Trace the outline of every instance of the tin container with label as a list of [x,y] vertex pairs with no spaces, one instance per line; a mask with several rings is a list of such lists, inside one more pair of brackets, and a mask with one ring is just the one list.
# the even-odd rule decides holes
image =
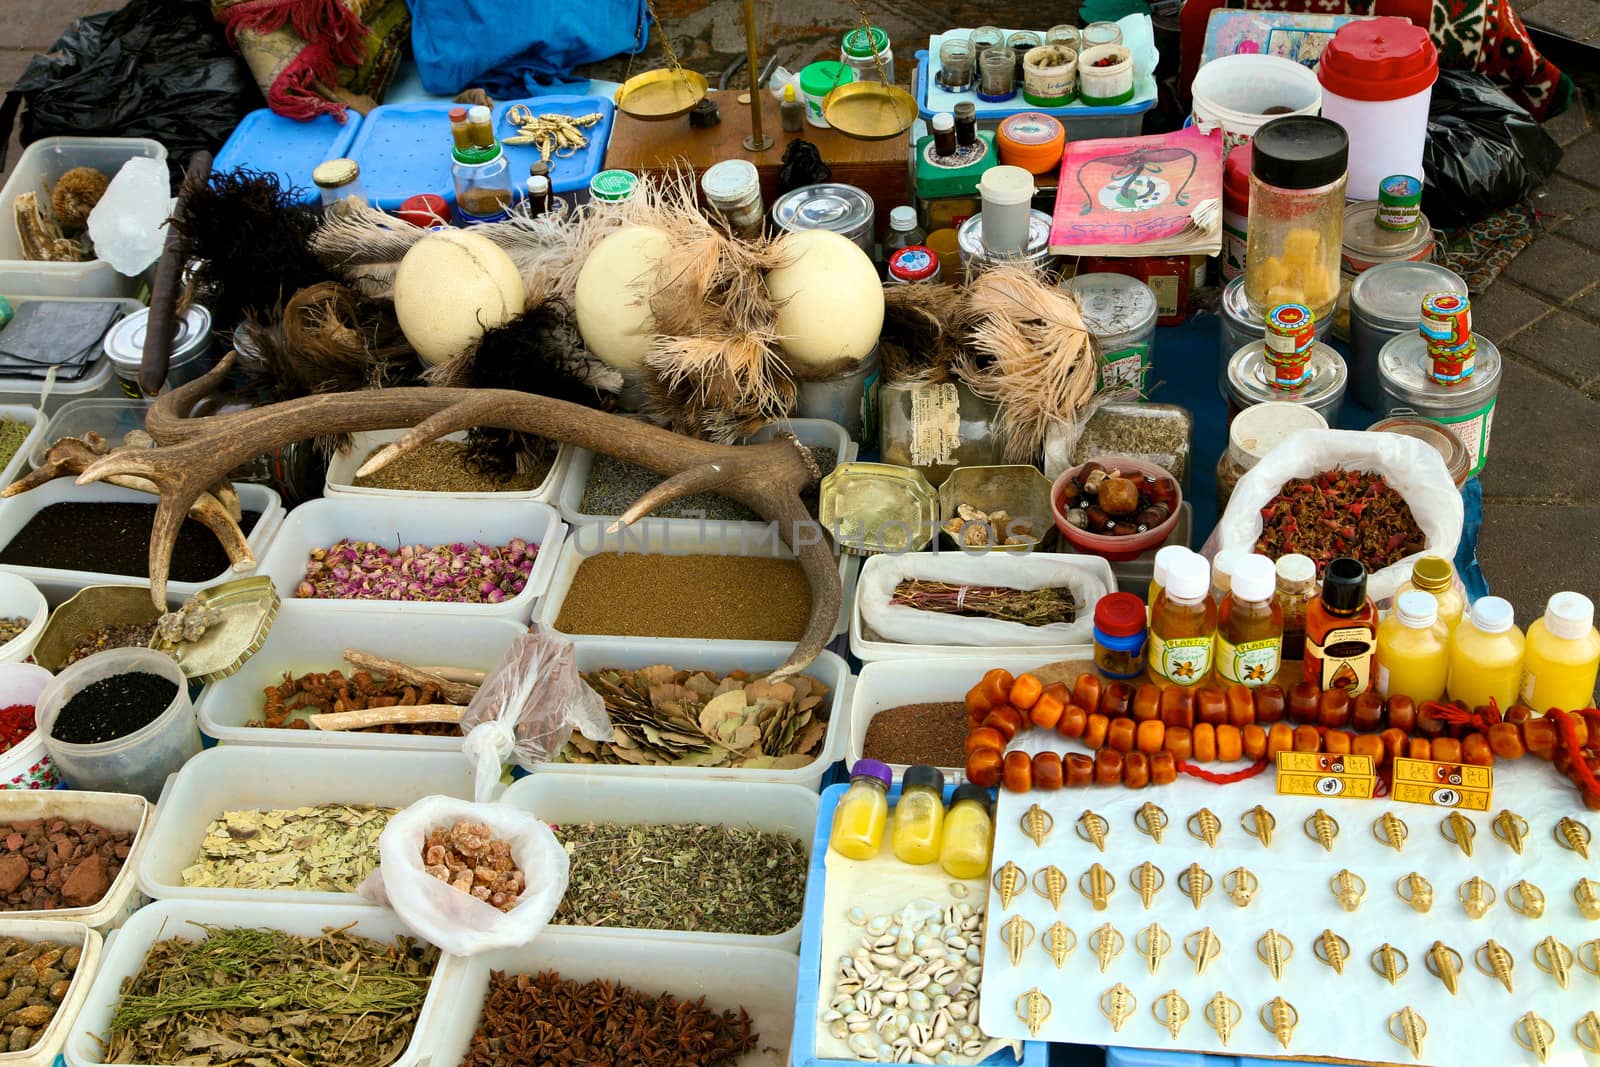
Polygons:
[[876,439],[878,419],[878,392],[881,360],[878,349],[874,349],[854,367],[830,378],[810,380],[796,379],[797,395],[795,413],[796,417],[822,419],[839,424],[857,442],[866,443]]
[[1025,266],[1041,273],[1048,271],[1055,262],[1049,251],[1049,235],[1052,222],[1050,215],[1034,208],[1030,213],[1027,244],[1020,256],[1002,256],[989,253],[984,245],[982,234],[982,213],[975,214],[962,223],[958,230],[958,243],[964,276],[970,282],[985,271],[997,265],[1010,265]]
[[1351,344],[1351,389],[1358,402],[1372,410],[1382,411],[1383,387],[1378,368],[1379,354],[1389,340],[1401,334],[1417,332],[1418,312],[1422,299],[1430,293],[1452,293],[1463,297],[1469,294],[1463,279],[1445,267],[1430,263],[1402,261],[1377,265],[1357,277],[1351,288],[1350,336]]
[[1447,385],[1436,382],[1429,374],[1430,360],[1425,341],[1415,328],[1391,338],[1377,354],[1382,396],[1378,409],[1380,414],[1417,414],[1445,425],[1463,442],[1470,460],[1469,476],[1479,474],[1486,462],[1493,418],[1503,367],[1502,357],[1493,342],[1479,334],[1472,334],[1476,343],[1475,368],[1470,377]]
[[[177,322],[177,331],[171,347],[166,384],[174,387],[199,377],[213,366],[211,316],[204,306],[192,305]],[[148,325],[149,309],[144,308],[125,317],[112,326],[103,339],[102,345],[125,395],[135,398],[143,396],[138,383]]]
[[875,208],[872,198],[860,188],[840,183],[828,183],[799,187],[779,197],[772,208],[773,221],[783,230],[793,232],[816,229],[828,230],[843,235],[858,245],[870,258],[874,258],[874,239]]
[[[1234,354],[1249,344],[1263,340],[1266,329],[1265,319],[1254,314],[1247,300],[1242,274],[1228,283],[1224,288],[1219,315],[1221,340],[1218,361],[1218,392],[1225,399],[1229,397],[1228,368]],[[1332,317],[1315,323],[1316,338],[1324,342],[1331,332]]]
[[1245,408],[1268,402],[1286,402],[1304,404],[1320,414],[1330,428],[1338,428],[1340,404],[1346,391],[1348,375],[1344,360],[1333,348],[1319,341],[1312,344],[1303,383],[1291,389],[1278,388],[1271,384],[1277,373],[1269,361],[1265,339],[1251,343],[1235,353],[1228,367],[1229,422]]
[[1116,398],[1137,399],[1144,394],[1158,314],[1157,297],[1144,281],[1119,274],[1097,272],[1078,275],[1061,283],[1062,288],[1077,298],[1086,324],[1099,342],[1101,350],[1100,385]]
[[1340,287],[1333,326],[1334,336],[1344,340],[1351,339],[1349,319],[1351,290],[1358,277],[1369,269],[1389,262],[1426,261],[1433,254],[1434,242],[1431,226],[1424,215],[1416,214],[1414,228],[1407,230],[1395,230],[1379,225],[1381,201],[1365,201],[1351,204],[1345,209]]

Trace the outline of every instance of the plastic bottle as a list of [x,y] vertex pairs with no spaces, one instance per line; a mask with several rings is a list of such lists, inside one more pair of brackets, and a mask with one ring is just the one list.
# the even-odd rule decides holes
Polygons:
[[1468,615],[1451,635],[1447,691],[1450,699],[1462,701],[1469,708],[1488,706],[1492,700],[1501,711],[1509,709],[1516,700],[1521,686],[1525,637],[1515,624],[1513,606],[1504,598],[1488,596],[1477,599]]
[[1134,593],[1114,592],[1101,597],[1095,607],[1093,629],[1095,664],[1102,674],[1109,678],[1125,680],[1136,678],[1144,673],[1146,647],[1148,640],[1148,619],[1145,605]]
[[473,147],[468,125],[468,113],[466,107],[459,106],[449,109],[448,118],[451,128],[453,148],[469,148]]
[[1187,687],[1200,685],[1211,675],[1218,606],[1210,597],[1210,567],[1203,557],[1190,553],[1169,563],[1166,584],[1152,609],[1148,657],[1149,668],[1153,674],[1178,686]]
[[1317,594],[1315,563],[1308,557],[1295,552],[1279,558],[1276,564],[1276,588],[1275,599],[1283,614],[1283,636],[1282,657],[1287,660],[1300,660],[1304,657],[1307,608],[1310,602]]
[[1410,578],[1398,588],[1396,596],[1407,591],[1416,590],[1432,594],[1438,605],[1438,616],[1450,632],[1454,631],[1461,621],[1466,610],[1466,600],[1451,563],[1442,557],[1429,555],[1419,558],[1414,564]]
[[1231,577],[1235,566],[1247,553],[1237,549],[1224,549],[1217,552],[1211,562],[1211,596],[1219,603],[1231,591]]
[[930,864],[939,859],[941,849],[945,811],[943,799],[944,775],[936,766],[915,765],[907,769],[902,780],[903,792],[894,810],[891,844],[894,855],[903,863],[914,865]]
[[925,239],[925,234],[918,225],[916,208],[908,205],[894,207],[890,212],[889,229],[884,241],[884,255],[886,259],[899,249],[914,246],[921,245]]
[[1338,557],[1331,561],[1326,570],[1320,594],[1311,601],[1307,609],[1303,679],[1323,689],[1344,688],[1351,697],[1364,692],[1373,685],[1372,670],[1376,645],[1377,611],[1366,595],[1367,570],[1359,561],[1348,557]]
[[1266,685],[1275,679],[1281,667],[1283,638],[1283,611],[1275,601],[1276,573],[1273,561],[1263,555],[1249,554],[1235,561],[1230,590],[1218,607],[1216,655],[1217,672],[1220,680],[1249,687]]
[[835,809],[830,844],[834,851],[850,859],[865,860],[876,856],[880,848],[888,817],[887,792],[893,780],[891,769],[879,760],[861,759],[852,767],[850,785]]
[[803,130],[805,111],[804,103],[797,98],[795,86],[792,81],[785,84],[780,107],[780,117],[781,127],[784,132],[799,132]]
[[1183,556],[1190,554],[1190,550],[1180,545],[1167,545],[1157,551],[1153,564],[1153,571],[1147,599],[1148,604],[1152,609],[1165,585],[1168,572],[1172,563]]
[[1376,675],[1375,690],[1382,696],[1407,695],[1418,705],[1425,701],[1442,699],[1448,673],[1450,629],[1438,616],[1438,604],[1432,596],[1419,590],[1408,590],[1396,596],[1395,609],[1380,625],[1377,632]]
[[1594,604],[1587,596],[1574,592],[1559,592],[1550,598],[1544,615],[1530,626],[1526,639],[1523,676],[1520,693],[1522,702],[1537,711],[1553,708],[1568,710],[1594,706],[1594,688],[1600,668],[1600,634],[1593,625]]
[[987,789],[971,783],[958,786],[953,794],[951,805],[945,817],[939,858],[942,869],[951,877],[966,880],[986,877],[990,866],[993,838],[993,824],[990,812],[990,797]]
[[930,128],[935,140],[935,155],[944,158],[956,155],[957,147],[953,116],[946,111],[934,115],[930,121]]

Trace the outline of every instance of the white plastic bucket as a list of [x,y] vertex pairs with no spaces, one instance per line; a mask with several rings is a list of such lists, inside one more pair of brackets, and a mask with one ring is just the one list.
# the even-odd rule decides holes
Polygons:
[[[1323,91],[1314,72],[1298,63],[1281,57],[1257,54],[1240,54],[1217,58],[1201,66],[1192,83],[1193,119],[1203,130],[1220,126],[1223,131],[1223,160],[1237,146],[1251,142],[1256,129],[1270,120],[1288,115],[1316,115],[1323,106]],[[1267,109],[1285,108],[1267,115]]]
[[1347,195],[1356,200],[1377,200],[1380,182],[1392,175],[1422,176],[1423,157],[1432,90],[1431,86],[1404,98],[1378,101],[1348,99],[1327,91],[1323,93],[1323,116],[1339,123],[1350,137]]
[[[53,762],[46,751],[41,732],[37,729],[12,748],[0,755],[0,789],[54,789],[59,781]],[[17,662],[0,663],[0,708],[20,704],[37,706],[39,696],[54,677],[49,671],[36,665]]]
[[[7,572],[0,572],[0,618],[26,617],[30,619],[29,625],[18,635],[0,646],[0,664],[21,663],[27,659],[44,631],[49,615],[49,608],[45,598],[36,586],[26,578]],[[4,706],[17,701],[12,700],[0,704]]]

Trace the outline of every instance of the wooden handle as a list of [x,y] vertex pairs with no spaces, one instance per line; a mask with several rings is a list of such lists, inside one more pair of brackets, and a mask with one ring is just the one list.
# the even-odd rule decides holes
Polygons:
[[335,713],[310,715],[307,720],[314,729],[334,731],[359,729],[376,726],[421,723],[459,723],[464,709],[460,706],[441,704],[394,706]]
[[[185,262],[177,228],[169,222],[162,254],[157,264],[139,376],[140,388],[145,395],[156,396],[167,378],[173,339],[176,335],[177,304]],[[174,220],[182,216],[189,193],[208,181],[211,169],[212,155],[201,149],[190,158],[174,212]]]

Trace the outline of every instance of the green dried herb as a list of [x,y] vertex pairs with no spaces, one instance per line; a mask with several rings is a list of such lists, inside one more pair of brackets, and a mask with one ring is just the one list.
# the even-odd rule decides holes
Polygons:
[[197,861],[183,871],[183,885],[195,887],[261,890],[287,890],[352,893],[379,863],[378,838],[396,809],[371,805],[333,805],[259,811],[228,811],[208,826]]
[[30,425],[14,420],[0,420],[0,467],[7,465],[15,455],[32,429]]

